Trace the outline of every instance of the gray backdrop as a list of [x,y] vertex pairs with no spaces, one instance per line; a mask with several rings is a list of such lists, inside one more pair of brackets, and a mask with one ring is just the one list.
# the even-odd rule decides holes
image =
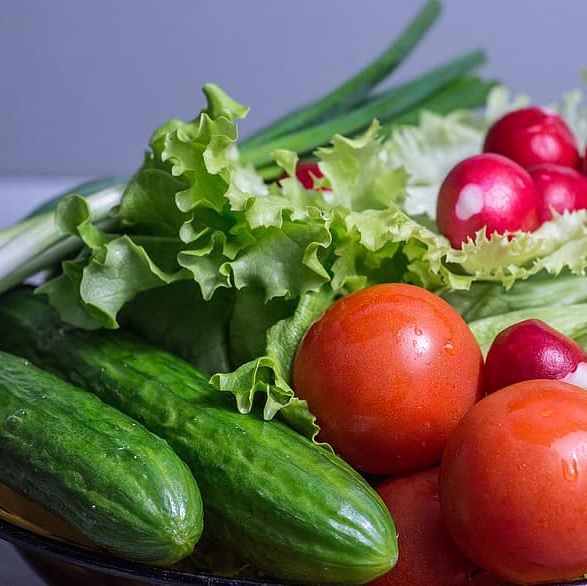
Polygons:
[[[140,163],[151,129],[171,116],[191,118],[202,106],[201,86],[208,81],[216,82],[253,109],[240,131],[245,134],[293,106],[314,98],[345,79],[386,47],[424,1],[364,0],[358,1],[320,0],[224,2],[183,0],[0,0],[0,175],[62,174],[87,176],[130,172]],[[444,12],[439,23],[396,76],[400,81],[463,51],[479,47],[487,49],[490,63],[482,70],[487,76],[499,78],[515,90],[529,92],[535,101],[548,102],[558,97],[561,92],[581,85],[581,70],[587,66],[587,0],[444,0]]]

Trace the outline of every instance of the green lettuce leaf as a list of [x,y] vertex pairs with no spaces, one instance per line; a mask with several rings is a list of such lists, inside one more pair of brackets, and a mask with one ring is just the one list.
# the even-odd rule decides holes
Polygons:
[[[305,404],[295,397],[290,370],[295,350],[305,330],[333,299],[371,284],[393,281],[411,282],[441,293],[460,291],[474,297],[483,283],[509,290],[522,280],[560,275],[582,276],[587,266],[587,211],[559,215],[532,234],[519,233],[489,238],[481,231],[458,251],[435,229],[435,196],[446,171],[461,158],[479,151],[484,131],[495,117],[525,102],[525,97],[512,97],[502,88],[494,89],[484,112],[458,111],[445,116],[423,112],[418,126],[399,127],[386,139],[376,121],[358,137],[333,136],[331,144],[315,152],[323,176],[315,190],[306,190],[295,177],[296,153],[276,151],[274,162],[290,176],[267,185],[254,168],[239,162],[237,120],[248,111],[213,84],[205,87],[208,104],[193,121],[171,120],[154,131],[143,164],[129,182],[115,213],[117,233],[98,230],[82,198],[68,197],[55,211],[62,231],[81,239],[85,246],[78,257],[63,264],[63,274],[41,286],[65,320],[85,328],[127,326],[188,359],[208,373],[220,390],[234,393],[238,410],[246,413],[259,400],[268,419],[278,414],[309,435],[316,435],[315,423]],[[581,130],[587,119],[582,103],[573,93],[559,105]]]
[[515,311],[545,306],[550,307],[562,307],[568,305],[580,303],[587,303],[587,276],[579,276],[566,271],[554,277],[544,271],[525,280],[518,280],[508,289],[498,282],[482,281],[474,282],[468,290],[452,290],[443,292],[441,296],[455,308],[467,322]]
[[562,306],[541,306],[529,307],[495,315],[471,321],[469,325],[485,356],[489,348],[498,333],[511,325],[527,319],[540,319],[555,329],[575,340],[585,347],[587,343],[587,303],[579,303]]

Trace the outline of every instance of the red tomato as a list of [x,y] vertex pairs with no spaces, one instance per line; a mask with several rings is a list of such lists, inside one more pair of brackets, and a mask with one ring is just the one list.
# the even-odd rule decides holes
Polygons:
[[475,405],[461,421],[443,454],[439,482],[440,505],[446,527],[461,550],[470,558],[489,572],[511,582],[527,584],[571,579],[587,572],[587,392],[573,385],[555,380],[541,379],[516,383],[487,396]]
[[492,575],[485,571],[481,570],[472,576],[468,586],[513,586],[511,582],[507,582],[500,579]]
[[311,326],[300,343],[293,365],[293,384],[298,397],[307,401],[321,428],[320,437],[331,444],[338,453],[356,468],[368,473],[389,474],[421,469],[437,462],[447,441],[459,420],[482,394],[482,356],[479,346],[464,320],[447,302],[430,292],[414,285],[391,283],[366,288],[338,300]]
[[376,486],[377,491],[391,512],[398,535],[399,557],[397,563],[391,571],[372,582],[372,586],[445,586],[470,585],[476,566],[460,552],[448,534],[443,524],[438,499],[438,467],[433,467],[404,476],[391,478],[383,481]]

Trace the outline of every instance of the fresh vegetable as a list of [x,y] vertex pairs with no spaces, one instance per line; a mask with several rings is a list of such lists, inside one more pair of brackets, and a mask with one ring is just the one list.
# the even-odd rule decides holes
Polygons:
[[494,233],[506,234],[520,230],[525,231],[534,231],[539,225],[537,213],[536,194],[532,179],[528,172],[516,163],[502,156],[489,153],[473,155],[458,163],[448,174],[442,184],[438,193],[436,214],[439,231],[448,237],[454,247],[459,248],[469,240],[474,241],[478,233],[482,231],[490,238]]
[[[318,582],[366,581],[389,570],[397,557],[395,531],[385,506],[364,480],[325,448],[297,435],[280,421],[265,422],[277,415],[308,438],[327,438],[331,418],[342,432],[340,454],[353,442],[367,460],[351,462],[361,470],[379,472],[390,457],[367,443],[382,436],[376,425],[393,430],[394,472],[436,463],[460,418],[480,399],[482,356],[497,328],[523,315],[539,316],[580,341],[587,339],[583,274],[587,266],[586,209],[556,214],[531,228],[490,225],[496,215],[486,206],[482,225],[456,240],[441,225],[444,219],[435,199],[445,175],[460,161],[481,152],[485,135],[492,122],[519,105],[503,88],[493,88],[483,113],[460,108],[483,105],[492,85],[470,74],[484,60],[481,52],[468,53],[399,86],[375,94],[371,91],[408,54],[439,13],[439,2],[431,1],[400,38],[372,65],[328,96],[242,141],[235,121],[249,111],[213,84],[204,88],[208,106],[192,121],[171,120],[154,131],[143,166],[107,199],[70,195],[60,200],[54,212],[34,217],[0,234],[0,287],[10,288],[43,267],[52,271],[37,292],[47,294],[64,321],[10,295],[0,313],[9,344],[63,375],[89,387],[169,440],[200,480],[212,537],[237,550],[262,570],[283,580]],[[402,311],[380,311],[377,303],[348,328],[372,340],[350,345],[358,360],[348,360],[344,349],[330,335],[311,352],[303,350],[324,317],[338,308],[391,282],[435,299],[433,311],[418,306],[404,323]],[[299,370],[317,396],[324,392],[311,378],[330,369],[343,398],[331,393],[323,413],[298,391]],[[587,120],[577,95],[565,97],[558,108],[583,146]],[[126,333],[80,331],[123,326],[205,370],[205,377],[184,362],[127,337]],[[379,327],[381,323],[408,341],[390,357]],[[455,320],[467,331],[463,344],[454,344],[452,325]],[[417,407],[403,413],[400,392],[409,393]],[[431,291],[444,295],[463,315],[459,316]],[[316,171],[310,183],[299,174],[310,167]],[[485,573],[474,573],[471,584],[490,577]],[[386,394],[386,379],[396,383]],[[547,307],[550,297],[563,302]],[[358,426],[367,438],[358,442]]]
[[447,529],[461,550],[472,560],[493,574],[505,580],[525,584],[562,581],[578,577],[587,572],[587,468],[587,392],[575,386],[561,381],[539,379],[515,384],[488,395],[469,410],[450,439],[441,462],[439,482],[439,496],[442,514]]
[[572,130],[560,114],[549,108],[534,106],[528,106],[508,113],[493,123],[487,132],[483,146],[483,151],[500,154],[509,158],[526,168],[540,163],[553,163],[578,169],[580,159],[578,149],[577,140]]
[[587,348],[587,303],[571,303],[563,306],[549,305],[532,305],[526,308],[493,315],[488,317],[472,320],[468,324],[485,356],[494,340],[501,331],[519,322],[529,319],[539,319],[564,335],[574,340],[583,346]]
[[482,358],[480,350],[466,323],[446,302],[423,288],[408,284],[390,283],[366,288],[335,301],[304,335],[293,362],[293,387],[297,396],[307,402],[320,427],[319,437],[328,442],[343,458],[361,471],[378,474],[390,474],[420,469],[437,462],[456,424],[482,394]]
[[0,352],[0,448],[1,454],[0,481],[45,507],[68,522],[97,545],[123,558],[151,564],[170,565],[189,555],[200,538],[203,519],[200,493],[191,473],[165,441],[147,431],[144,427],[92,395],[38,368],[23,358]]
[[396,532],[387,508],[368,483],[330,450],[307,439],[279,421],[265,422],[256,411],[248,416],[240,415],[233,407],[230,397],[211,387],[204,376],[185,361],[119,332],[77,330],[62,323],[54,309],[28,289],[16,289],[4,294],[0,304],[0,343],[43,367],[85,388],[135,419],[165,439],[190,468],[200,487],[204,507],[205,531],[234,550],[255,567],[277,579],[311,583],[362,583],[388,571],[397,559]]
[[388,478],[377,483],[376,489],[390,510],[395,522],[398,533],[399,559],[397,563],[391,571],[371,583],[374,586],[448,586],[469,585],[476,568],[475,564],[464,556],[454,543],[443,524],[438,498],[438,467],[435,466],[406,475]]
[[273,122],[266,128],[262,129],[247,137],[241,144],[246,145],[263,143],[298,130],[311,127],[320,122],[349,111],[360,105],[369,98],[372,90],[395,70],[416,47],[440,15],[441,3],[437,0],[427,0],[411,22],[384,52],[355,75],[333,90],[309,105],[295,110]]
[[[323,174],[317,162],[306,161],[304,162],[300,162],[296,165],[295,172],[296,178],[300,181],[301,185],[307,189],[315,189],[318,185],[322,190],[326,187],[320,185],[319,179],[323,178]],[[284,174],[281,178],[285,178],[289,176],[288,174]]]
[[[235,154],[236,119],[244,110],[216,87],[207,86],[208,106],[193,122],[172,121],[154,132],[144,167],[130,180],[120,206],[112,209],[114,228],[99,229],[85,200],[70,194],[55,208],[54,230],[57,238],[70,237],[82,254],[68,259],[43,288],[66,321],[85,328],[119,328],[122,313],[133,316],[132,325],[156,343],[193,360],[212,377],[214,385],[235,394],[240,412],[250,411],[255,396],[264,395],[267,419],[280,413],[310,437],[316,432],[311,415],[296,399],[289,383],[292,356],[305,329],[330,300],[368,285],[391,281],[408,281],[434,290],[463,291],[478,283],[496,282],[506,288],[533,275],[552,277],[565,271],[578,276],[587,266],[584,210],[554,218],[532,233],[478,238],[456,250],[435,229],[436,194],[446,171],[468,154],[479,151],[487,122],[512,106],[502,87],[491,94],[486,113],[452,112],[446,116],[424,113],[418,126],[396,128],[388,140],[383,140],[376,123],[360,138],[333,137],[332,145],[315,153],[332,191],[308,193],[294,178],[266,185],[254,171],[239,164]],[[580,100],[563,100],[558,108],[581,130]],[[298,160],[294,153],[276,152],[281,170],[293,174]],[[17,281],[25,276],[28,264],[39,252],[30,257],[24,256]],[[194,325],[200,325],[215,336],[194,335]],[[33,244],[38,232],[30,225],[24,229]],[[0,275],[3,267],[4,247],[0,247]],[[25,249],[10,247],[13,254]],[[179,320],[175,308],[182,307]]]
[[[243,161],[257,160],[256,171],[263,179],[274,179],[282,175],[284,169],[274,160],[273,153],[295,142],[297,155],[308,153],[317,147],[329,145],[333,135],[353,129],[355,134],[364,133],[376,117],[384,126],[387,135],[398,125],[418,123],[421,111],[445,113],[462,108],[475,108],[483,105],[489,92],[497,83],[474,76],[471,72],[484,63],[485,56],[480,50],[466,53],[415,80],[393,86],[379,94],[373,94],[374,89],[397,69],[422,40],[439,16],[442,6],[438,0],[427,0],[407,26],[385,50],[356,74],[336,88],[313,102],[295,110],[248,137],[239,141],[239,149]],[[17,244],[2,249],[0,253],[0,291],[6,290],[43,268],[51,267],[79,250],[79,239],[68,238],[67,246],[62,246],[62,240],[66,239],[68,230],[63,230],[59,217],[54,224],[52,216],[33,218],[0,232],[0,246],[17,234],[23,235]],[[72,192],[86,196],[95,195],[94,202],[109,211],[116,209],[129,177],[93,182],[76,187]],[[220,112],[229,121],[247,114],[248,108],[222,109],[222,97],[214,94],[214,84],[207,84],[203,89],[210,101],[208,113]],[[224,137],[216,145],[221,151],[225,145],[225,132],[231,128],[230,124],[221,126],[220,136]],[[37,212],[52,211],[56,202],[51,200]],[[207,164],[198,169],[202,172],[214,157],[207,156]],[[236,133],[229,132],[231,142],[236,139]],[[190,136],[182,135],[182,141]],[[98,221],[98,215],[91,220]]]
[[[500,283],[479,281],[472,284],[468,290],[449,290],[441,292],[441,296],[453,306],[463,317],[467,322],[471,322],[494,316],[498,319],[500,315],[518,311],[526,311],[534,309],[538,312],[543,308],[561,307],[587,302],[587,276],[579,276],[564,270],[554,278],[545,272],[527,279],[517,280],[511,287],[507,288]],[[495,331],[494,336],[499,332]]]
[[[245,140],[237,138],[236,120],[249,112],[212,83],[203,87],[208,104],[193,121],[170,120],[153,133],[145,162],[110,203],[107,223],[97,222],[92,210],[74,194],[61,200],[53,215],[31,219],[5,233],[7,244],[0,247],[0,292],[43,269],[51,269],[45,290],[66,321],[83,328],[119,328],[121,311],[132,316],[135,302],[145,308],[145,296],[160,309],[176,298],[177,283],[192,282],[194,304],[187,304],[182,324],[160,331],[169,319],[129,320],[136,328],[172,351],[194,357],[207,374],[214,374],[214,384],[236,393],[238,410],[247,412],[257,391],[266,394],[265,416],[271,418],[278,412],[313,434],[312,417],[294,397],[288,381],[293,352],[303,329],[300,324],[315,315],[307,311],[309,299],[339,296],[370,283],[395,280],[443,284],[445,268],[437,266],[443,254],[419,260],[430,246],[448,248],[446,241],[407,217],[399,207],[406,195],[407,176],[402,162],[392,162],[382,142],[399,128],[420,123],[421,117],[481,106],[496,83],[478,78],[473,72],[486,58],[481,51],[468,52],[414,79],[374,94],[374,89],[409,54],[437,18],[440,6],[437,0],[428,1],[400,36],[379,57],[333,92]],[[301,159],[317,160],[326,175],[319,198],[303,192],[297,181],[270,182],[284,173],[291,176]],[[187,325],[205,321],[215,333],[213,346],[203,335],[194,337]],[[270,332],[288,329],[287,348]],[[52,229],[40,240],[38,227],[48,220]],[[233,324],[257,324],[253,336]],[[22,237],[19,247],[8,242],[17,231]],[[413,238],[407,255],[400,249]],[[244,349],[237,342],[248,339]]]
[[541,223],[548,220],[552,219],[553,213],[561,214],[566,211],[570,212],[587,208],[587,177],[574,168],[551,163],[544,163],[539,165],[532,166],[528,170],[535,186],[538,210],[538,218]]
[[486,571],[482,570],[472,576],[469,582],[469,586],[512,586],[511,582],[502,580],[493,575]]
[[241,150],[241,159],[244,164],[253,164],[257,169],[273,163],[273,152],[278,149],[285,149],[304,155],[328,143],[336,133],[351,136],[362,133],[376,118],[382,123],[391,123],[395,120],[413,112],[415,106],[423,104],[445,89],[451,84],[459,81],[471,71],[483,65],[486,57],[482,51],[472,51],[458,57],[398,86],[393,87],[365,102],[351,112],[316,124],[308,128],[259,144],[255,144]]
[[527,319],[509,326],[498,334],[490,347],[486,357],[485,375],[487,392],[492,392],[517,382],[532,379],[558,379],[587,389],[587,353],[583,347],[574,340],[551,327],[540,319]]

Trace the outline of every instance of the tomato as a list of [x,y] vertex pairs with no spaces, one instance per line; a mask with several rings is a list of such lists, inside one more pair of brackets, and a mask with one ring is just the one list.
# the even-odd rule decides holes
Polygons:
[[321,429],[319,436],[352,465],[363,472],[378,474],[390,474],[420,469],[438,462],[444,447],[459,420],[482,394],[482,354],[474,337],[464,320],[447,302],[425,289],[410,284],[390,283],[365,288],[336,301],[308,330],[300,343],[293,365],[293,386],[298,397],[306,400]]
[[398,535],[399,555],[398,562],[390,572],[372,582],[372,586],[445,586],[470,585],[476,566],[460,552],[448,534],[443,524],[438,499],[438,467],[432,467],[421,471],[398,477],[394,477],[381,481],[375,488],[391,512]]
[[488,395],[472,407],[457,427],[442,456],[439,481],[439,499],[445,525],[456,543],[466,555],[490,573],[510,582],[527,584],[571,579],[587,572],[587,393],[578,387],[562,381],[539,379],[514,384]]
[[496,577],[485,571],[479,571],[472,576],[468,586],[512,586],[512,583],[504,581]]

